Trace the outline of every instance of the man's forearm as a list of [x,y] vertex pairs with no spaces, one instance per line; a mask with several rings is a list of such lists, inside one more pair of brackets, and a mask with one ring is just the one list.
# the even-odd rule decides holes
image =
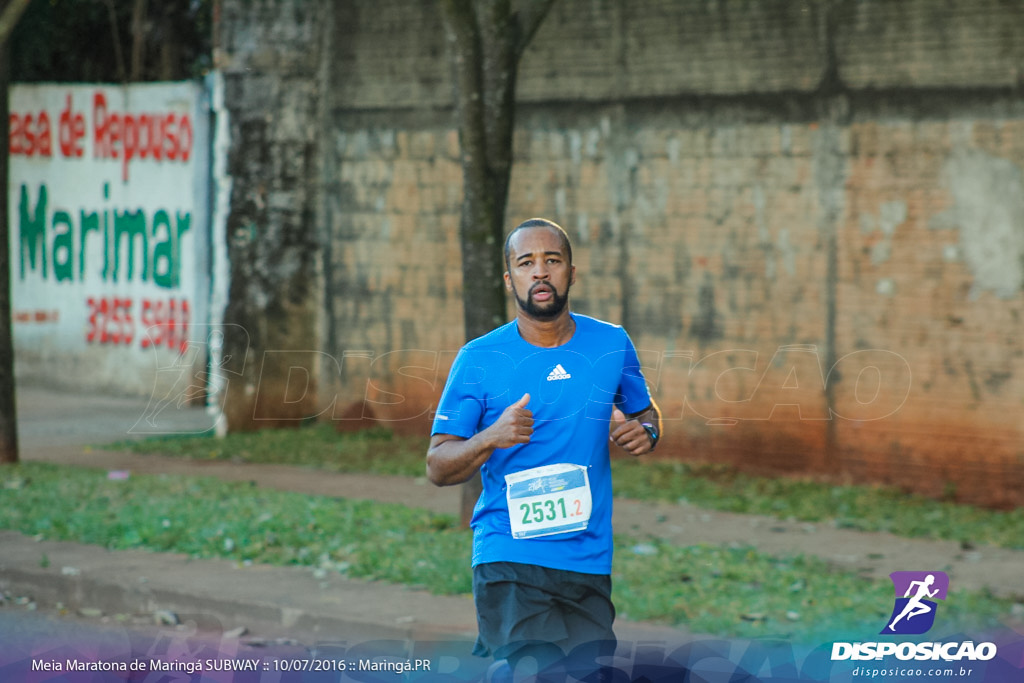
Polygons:
[[439,486],[459,484],[469,480],[496,449],[529,443],[533,430],[532,412],[526,408],[531,397],[528,393],[504,409],[497,421],[468,439],[447,434],[434,434],[427,455],[427,473],[430,481]]
[[469,439],[451,438],[432,444],[427,453],[427,473],[429,481],[438,486],[446,486],[460,484],[469,480],[490,457],[494,449],[481,432]]

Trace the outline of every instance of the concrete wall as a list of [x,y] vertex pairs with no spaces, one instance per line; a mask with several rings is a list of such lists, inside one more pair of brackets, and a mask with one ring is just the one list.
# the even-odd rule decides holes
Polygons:
[[[509,225],[536,214],[554,218],[573,236],[579,273],[574,309],[625,324],[638,346],[668,420],[664,456],[735,463],[766,472],[826,472],[994,505],[1024,504],[1024,346],[1018,333],[1024,308],[1024,99],[1022,95],[1024,8],[994,0],[956,0],[940,14],[929,1],[707,2],[561,0],[545,23],[522,64]],[[234,104],[242,116],[283,117],[281,101],[308,103],[307,89],[319,84],[315,139],[317,210],[306,229],[322,236],[322,297],[315,370],[323,376],[313,411],[336,419],[358,417],[349,408],[366,398],[373,413],[403,429],[424,429],[452,356],[463,340],[457,229],[461,187],[443,30],[430,2],[243,2],[251,14],[236,19],[223,56],[251,94]],[[257,59],[255,32],[260,12],[275,13],[276,26],[307,26],[318,64],[295,68],[286,50]],[[280,99],[258,107],[269,72]]]

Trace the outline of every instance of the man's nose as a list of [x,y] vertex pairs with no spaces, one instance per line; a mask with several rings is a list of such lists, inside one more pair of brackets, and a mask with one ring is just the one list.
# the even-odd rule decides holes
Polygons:
[[535,265],[533,269],[532,276],[533,280],[547,280],[549,275],[548,268],[546,263],[540,262]]

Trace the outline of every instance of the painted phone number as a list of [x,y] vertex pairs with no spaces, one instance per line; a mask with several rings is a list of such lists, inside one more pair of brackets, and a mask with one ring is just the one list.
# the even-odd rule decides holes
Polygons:
[[137,342],[142,349],[163,347],[183,351],[187,343],[191,318],[191,309],[187,299],[135,299],[128,297],[89,297],[86,301],[88,312],[88,321],[85,340],[90,344],[109,345],[130,345]]

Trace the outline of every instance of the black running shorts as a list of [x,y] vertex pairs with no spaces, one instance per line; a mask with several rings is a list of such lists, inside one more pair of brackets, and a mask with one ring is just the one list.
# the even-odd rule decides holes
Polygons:
[[611,599],[611,576],[581,573],[519,563],[497,562],[481,564],[474,568],[473,588],[478,620],[479,634],[474,654],[513,661],[519,656],[547,650],[550,655],[552,645],[564,656],[583,644],[600,644],[601,651],[614,652],[615,636],[612,628],[615,612]]

